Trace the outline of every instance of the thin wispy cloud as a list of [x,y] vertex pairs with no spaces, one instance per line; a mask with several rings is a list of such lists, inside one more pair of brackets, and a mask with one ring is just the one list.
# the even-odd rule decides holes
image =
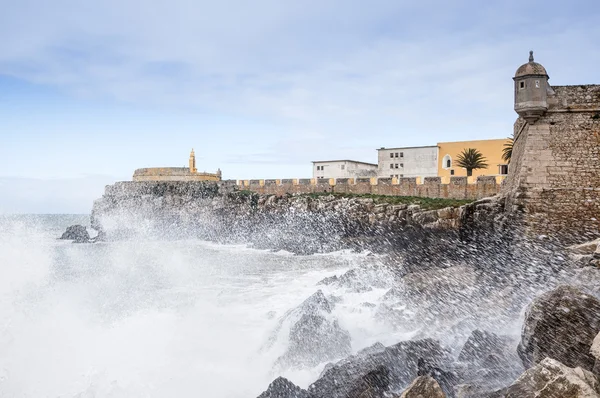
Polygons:
[[[22,102],[0,111],[6,122],[0,129],[5,146],[0,148],[0,170],[7,176],[33,177],[35,173],[58,177],[82,172],[129,176],[136,167],[180,165],[193,145],[204,158],[202,167],[211,170],[221,167],[226,178],[303,177],[310,174],[310,160],[351,157],[375,162],[375,149],[382,146],[423,145],[446,141],[509,136],[515,115],[512,109],[512,74],[532,50],[549,71],[551,84],[596,83],[600,54],[594,39],[600,36],[600,6],[593,0],[551,4],[540,1],[479,2],[474,0],[405,2],[381,0],[369,2],[333,0],[327,1],[282,2],[273,0],[209,2],[203,1],[108,1],[99,2],[26,0],[4,4],[0,20],[0,50],[0,100],[10,105],[21,97]],[[47,165],[41,171],[23,156],[26,152]],[[2,93],[2,77],[14,82]],[[73,164],[65,162],[65,152],[71,155]]]

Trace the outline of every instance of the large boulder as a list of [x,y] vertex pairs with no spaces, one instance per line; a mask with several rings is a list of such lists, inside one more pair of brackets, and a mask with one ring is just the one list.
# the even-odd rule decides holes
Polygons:
[[388,368],[384,366],[378,366],[373,370],[354,381],[349,393],[345,398],[383,398],[389,389],[390,383],[390,372]]
[[303,314],[300,319],[295,323],[290,331],[288,350],[278,361],[285,366],[315,366],[323,362],[329,361],[347,356],[351,353],[351,338],[348,332],[340,327],[337,321],[333,321],[322,315],[318,314]]
[[506,336],[499,336],[493,333],[476,329],[472,332],[459,355],[455,370],[459,374],[461,384],[457,391],[459,398],[480,398],[484,392],[491,392],[509,384],[517,378],[524,371],[520,360],[515,351],[512,339]]
[[593,370],[595,374],[600,375],[600,332],[595,338],[591,347],[590,352],[595,358],[596,359],[594,368]]
[[515,351],[516,341],[508,336],[500,336],[491,332],[474,329],[462,348],[458,357],[459,362],[467,363],[479,367],[487,367],[510,366],[518,362],[519,358]]
[[346,398],[358,381],[383,366],[389,370],[389,386],[391,390],[403,388],[418,376],[419,371],[425,367],[438,369],[446,366],[450,361],[449,352],[441,347],[438,342],[431,339],[425,339],[416,341],[406,341],[381,349],[377,349],[349,357],[329,367],[324,371],[319,379],[309,386],[308,390],[312,398]]
[[348,332],[342,328],[332,314],[333,305],[325,296],[320,289],[307,299],[299,306],[287,312],[280,321],[269,344],[271,344],[278,339],[284,329],[284,325],[289,325],[288,347],[285,353],[276,361],[276,366],[281,369],[293,367],[298,368],[306,366],[312,367],[324,362],[335,360],[349,355],[351,351],[351,338]]
[[309,398],[308,393],[288,380],[282,377],[278,377],[269,385],[268,389],[261,394],[258,398]]
[[587,370],[593,370],[595,359],[590,351],[593,341],[600,330],[600,301],[576,288],[571,286],[561,286],[536,298],[527,309],[518,352],[525,368],[529,368],[540,362],[547,357],[554,359],[570,367],[581,367]]
[[550,358],[546,358],[524,373],[510,386],[487,397],[492,398],[581,398],[600,398],[600,383],[598,379],[595,375],[588,371],[579,367],[575,368],[568,367],[558,361]]
[[85,243],[90,241],[90,237],[88,232],[85,226],[79,225],[72,225],[67,228],[60,238],[60,239],[65,240],[71,240],[75,243]]
[[403,392],[400,398],[445,398],[446,396],[439,385],[436,380],[431,377],[427,376],[420,376],[412,382],[410,386]]

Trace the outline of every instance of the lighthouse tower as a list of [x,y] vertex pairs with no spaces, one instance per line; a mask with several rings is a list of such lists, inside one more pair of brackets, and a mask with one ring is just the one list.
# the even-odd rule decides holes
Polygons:
[[195,155],[193,148],[192,148],[189,159],[189,169],[191,174],[193,174],[197,172],[196,166]]
[[514,78],[514,110],[529,123],[534,123],[539,117],[544,115],[548,109],[547,96],[550,89],[548,82],[549,77],[545,69],[541,64],[534,62],[533,51],[530,51],[529,62],[519,67],[516,72]]

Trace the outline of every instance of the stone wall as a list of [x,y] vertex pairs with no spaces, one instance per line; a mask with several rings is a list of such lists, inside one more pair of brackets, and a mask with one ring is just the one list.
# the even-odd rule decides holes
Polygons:
[[196,172],[192,173],[189,168],[183,167],[160,167],[158,168],[143,168],[135,170],[133,177],[133,181],[217,181],[221,180],[220,174],[216,173]]
[[402,178],[398,179],[386,178],[361,178],[315,179],[247,180],[239,182],[239,189],[246,190],[262,194],[274,194],[279,195],[301,193],[318,193],[325,192],[355,194],[367,194],[393,196],[411,196],[433,198],[441,198],[467,200],[475,200],[496,195],[500,190],[500,179],[493,176],[479,176],[475,183],[468,183],[468,177],[450,177],[450,184],[443,184],[440,177],[426,177],[422,183],[418,183],[418,178]]
[[554,93],[549,96],[548,101],[549,108],[546,114],[532,124],[520,118],[515,122],[515,140],[509,175],[501,191],[508,196],[508,208],[513,212],[522,212],[527,229],[532,233],[554,236],[565,242],[577,242],[600,236],[600,85],[566,86],[553,87]]

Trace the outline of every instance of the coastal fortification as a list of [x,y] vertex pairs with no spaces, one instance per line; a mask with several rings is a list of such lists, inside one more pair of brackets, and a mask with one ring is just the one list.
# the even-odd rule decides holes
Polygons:
[[219,168],[216,173],[198,172],[196,165],[195,153],[192,148],[189,159],[189,167],[169,167],[147,168],[142,168],[135,170],[133,177],[133,181],[214,181],[221,181],[221,172]]
[[542,65],[535,62],[531,51],[529,62],[518,68],[514,78],[515,102],[514,107],[519,116],[514,125],[514,144],[509,174],[501,189],[501,194],[507,197],[507,211],[522,216],[529,232],[557,237],[565,241],[590,239],[600,235],[600,85],[550,86],[548,73]]

